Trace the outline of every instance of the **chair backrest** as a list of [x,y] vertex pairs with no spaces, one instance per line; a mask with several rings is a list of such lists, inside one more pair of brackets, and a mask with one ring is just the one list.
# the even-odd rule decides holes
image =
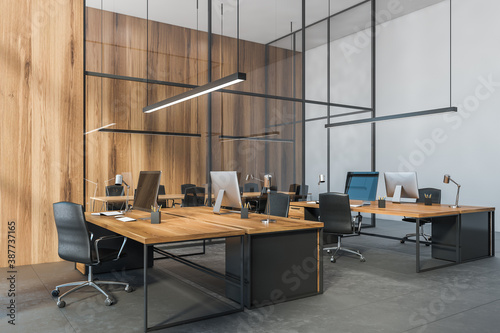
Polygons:
[[91,249],[91,243],[82,205],[69,202],[59,202],[53,204],[53,210],[58,236],[58,253],[61,259],[86,264],[92,264]]
[[308,185],[303,185],[305,186],[299,185],[298,185],[296,189],[296,197],[299,201],[301,200],[305,200],[307,199],[308,191]]
[[320,221],[324,223],[324,231],[327,232],[339,234],[350,234],[354,233],[349,198],[348,194],[329,192],[331,193],[325,193],[319,194],[319,199]]
[[441,203],[441,190],[436,188],[421,188],[417,191],[419,191],[419,199],[417,199],[417,202],[424,202],[425,198],[425,194],[430,194],[432,203],[439,204]]
[[106,196],[123,196],[124,194],[124,187],[121,185],[108,185],[110,186],[106,186]]
[[[290,196],[286,194],[280,193],[271,192],[268,197],[266,208],[266,214],[270,207],[270,215],[285,217],[288,217],[289,206],[290,200]],[[270,206],[269,204],[270,201]]]
[[164,195],[166,194],[165,190],[165,186],[163,185],[159,185],[158,195]]
[[191,207],[202,206],[204,205],[205,193],[205,188],[203,187],[187,187],[186,190],[184,198],[183,205],[185,207]]
[[188,188],[195,187],[197,186],[194,184],[182,184],[181,187],[181,194],[185,194],[186,193],[186,189]]
[[291,192],[297,194],[297,186],[298,188],[299,184],[290,184],[289,188],[289,192]]
[[259,185],[255,183],[245,183],[244,186],[244,192],[259,192]]

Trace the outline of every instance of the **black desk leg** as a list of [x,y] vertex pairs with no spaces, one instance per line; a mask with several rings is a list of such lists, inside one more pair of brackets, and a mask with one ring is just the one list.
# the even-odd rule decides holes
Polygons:
[[420,271],[420,238],[419,234],[420,224],[420,218],[416,218],[416,224],[415,222],[416,228],[416,272],[419,273]]
[[147,266],[148,260],[147,262],[148,256],[148,245],[144,244],[143,255],[144,256],[143,261],[143,271],[144,291],[144,332],[148,332],[148,301],[147,280]]

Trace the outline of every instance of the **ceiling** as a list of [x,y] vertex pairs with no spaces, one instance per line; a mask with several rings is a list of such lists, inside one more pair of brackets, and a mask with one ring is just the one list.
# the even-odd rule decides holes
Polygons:
[[[300,31],[302,19],[302,0],[239,0],[239,35],[241,39],[264,44],[277,40],[293,31]],[[203,31],[208,31],[208,0],[87,0],[87,6],[137,17]],[[366,28],[370,27],[370,2],[366,3],[346,12],[341,11],[364,2],[361,0],[306,0],[306,27],[331,15],[337,14],[331,22],[331,40],[340,38]],[[238,0],[212,0],[212,29],[213,33],[237,38],[237,12]],[[382,23],[410,13],[446,0],[377,0],[377,23]],[[323,44],[326,39],[326,23],[322,22],[310,27],[306,34],[307,49]],[[280,46],[287,47],[291,44],[290,39],[281,41]]]

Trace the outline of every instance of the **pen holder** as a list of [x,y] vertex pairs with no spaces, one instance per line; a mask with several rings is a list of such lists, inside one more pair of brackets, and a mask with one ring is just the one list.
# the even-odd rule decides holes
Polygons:
[[432,205],[432,198],[428,197],[427,197],[423,199],[425,200],[424,201],[425,205]]
[[249,209],[247,208],[241,208],[241,218],[244,219],[248,219],[248,215]]
[[161,218],[161,212],[159,211],[155,212],[151,212],[151,224],[160,224]]
[[381,208],[386,208],[386,201],[385,199],[383,200],[378,200],[378,207]]

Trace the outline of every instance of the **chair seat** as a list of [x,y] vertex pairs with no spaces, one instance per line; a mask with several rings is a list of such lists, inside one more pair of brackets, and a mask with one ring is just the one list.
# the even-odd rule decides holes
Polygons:
[[[414,218],[404,218],[401,220],[405,222],[416,223],[416,219]],[[426,220],[422,220],[421,218],[420,223],[420,225],[425,225],[426,223],[430,223],[430,221]]]

